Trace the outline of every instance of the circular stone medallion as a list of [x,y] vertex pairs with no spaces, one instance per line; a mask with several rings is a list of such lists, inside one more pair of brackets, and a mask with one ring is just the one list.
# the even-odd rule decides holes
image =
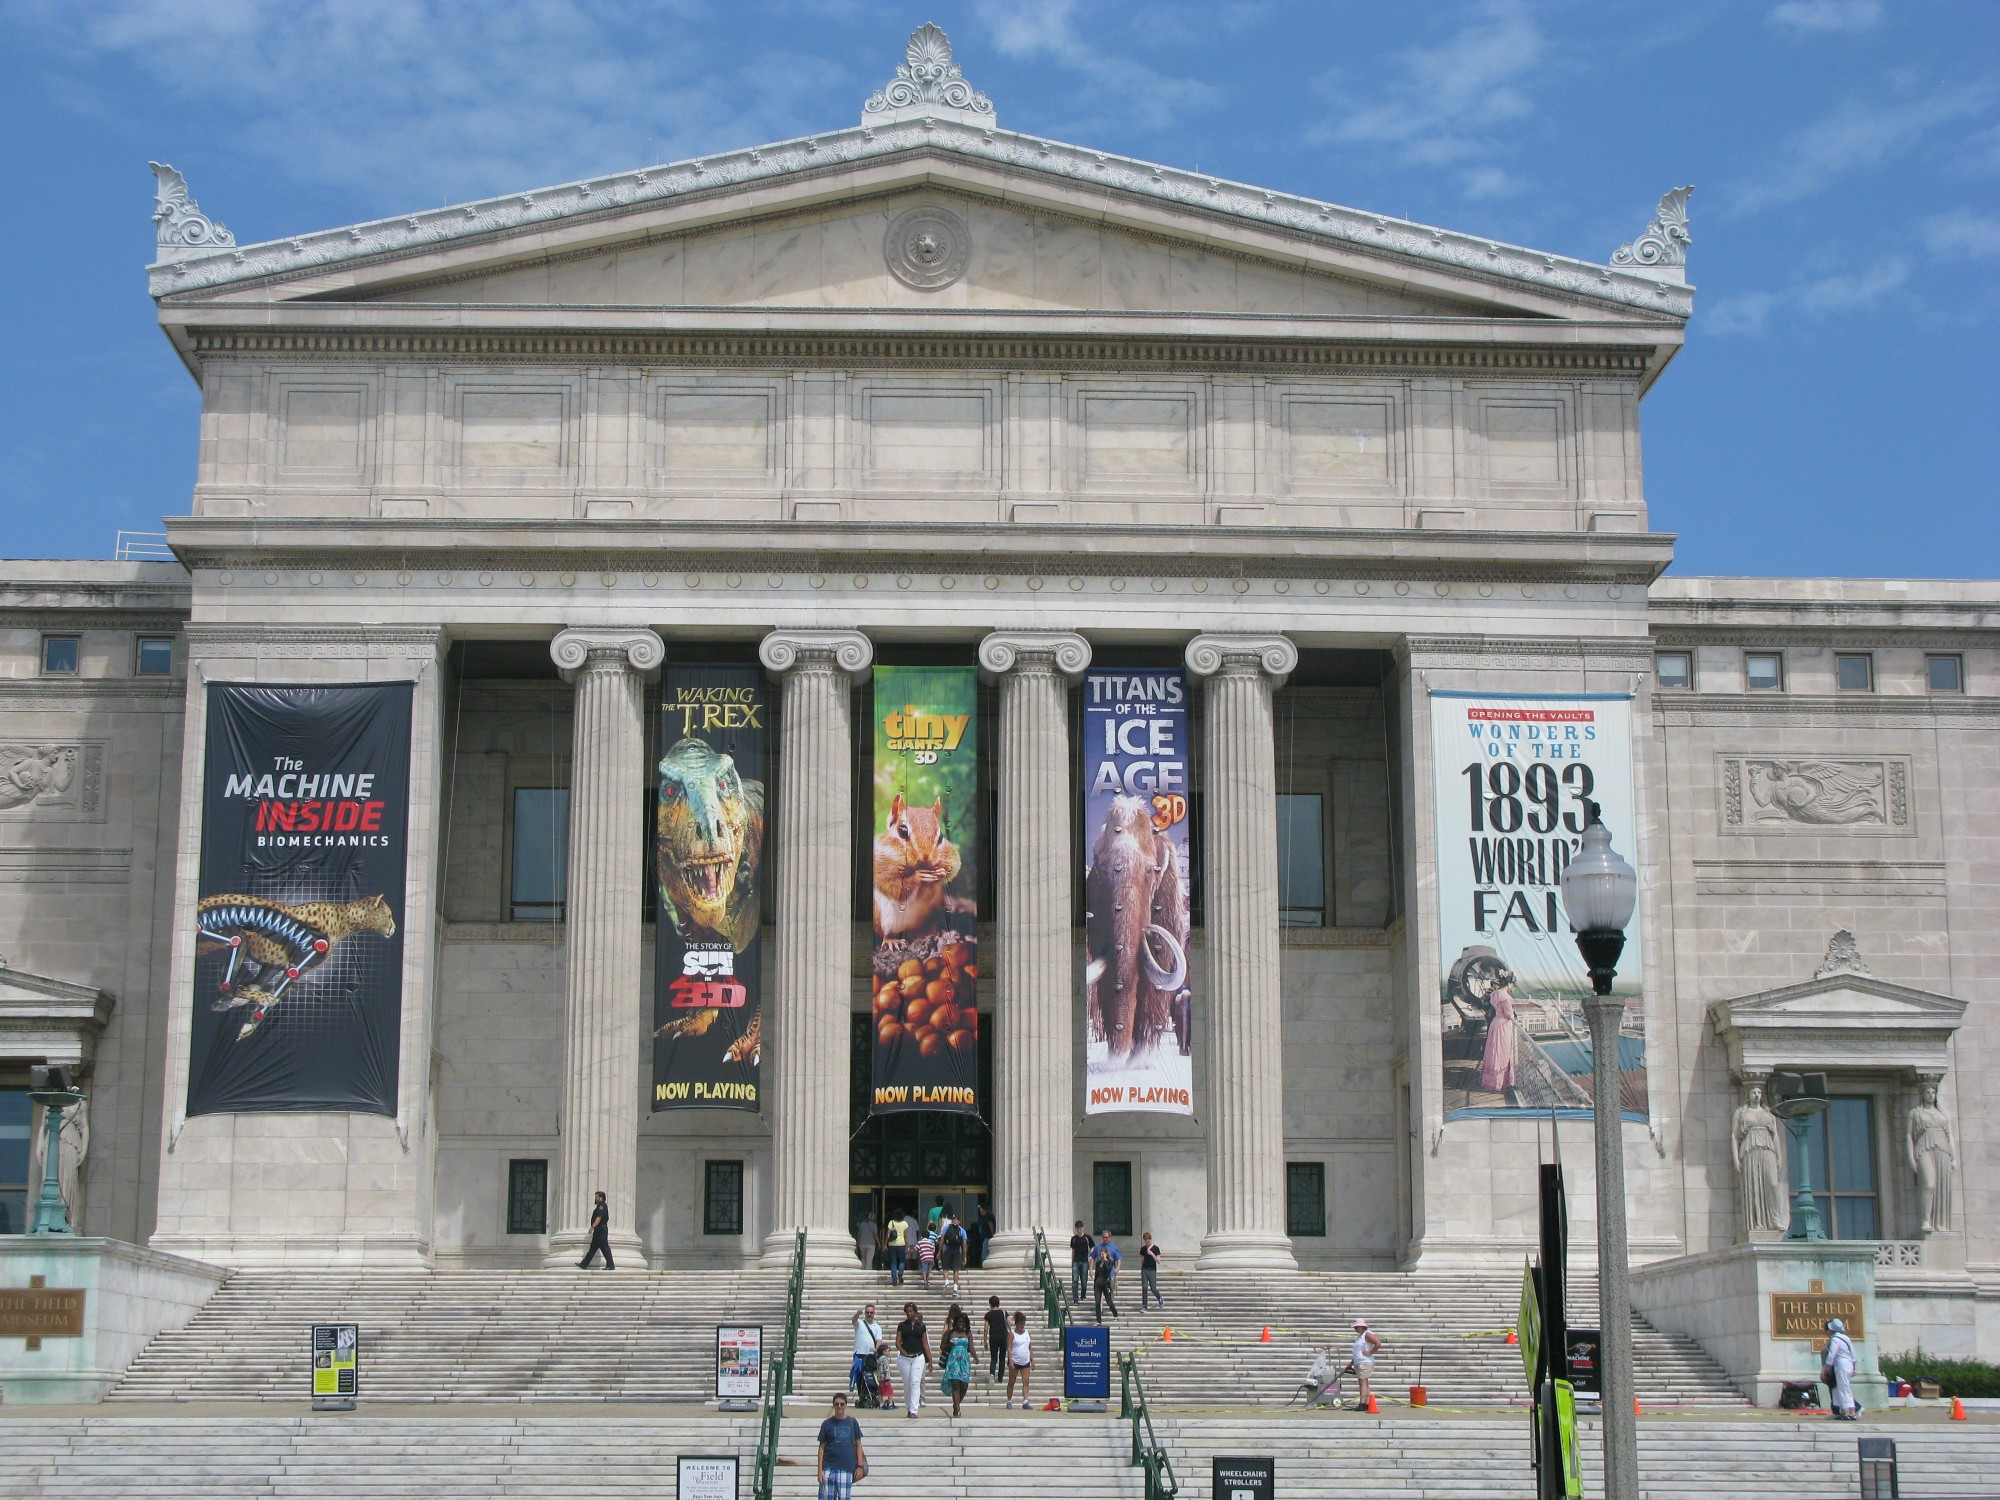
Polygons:
[[889,270],[903,283],[918,290],[938,290],[953,284],[964,274],[969,248],[969,237],[964,221],[942,207],[929,206],[910,209],[892,221],[885,236],[884,251]]

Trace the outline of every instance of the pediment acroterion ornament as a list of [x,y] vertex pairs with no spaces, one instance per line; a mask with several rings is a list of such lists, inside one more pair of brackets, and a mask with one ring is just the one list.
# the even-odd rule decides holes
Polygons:
[[997,121],[993,105],[986,95],[973,89],[953,60],[951,44],[944,30],[928,22],[912,33],[906,48],[906,62],[898,68],[892,81],[869,97],[864,106],[861,123],[865,126],[934,114],[946,114],[990,127]]
[[1638,238],[1619,247],[1611,258],[1610,265],[1631,270],[1655,270],[1683,280],[1688,247],[1691,242],[1687,206],[1693,185],[1672,188],[1660,200],[1655,216]]
[[1826,954],[1812,976],[1816,980],[1843,975],[1852,975],[1874,978],[1873,970],[1861,957],[1857,941],[1853,932],[1843,929],[1835,932],[1830,940]]
[[231,231],[202,213],[191,196],[184,176],[171,165],[154,162],[148,164],[156,179],[156,206],[152,216],[157,228],[157,245],[161,262],[191,251],[233,247],[236,242]]

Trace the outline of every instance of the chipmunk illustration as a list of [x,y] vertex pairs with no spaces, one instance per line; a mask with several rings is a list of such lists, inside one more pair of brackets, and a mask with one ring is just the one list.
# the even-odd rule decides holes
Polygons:
[[[334,946],[357,933],[393,937],[397,924],[382,894],[342,903],[313,902],[288,905],[260,897],[226,894],[203,898],[197,905],[197,957],[226,949],[230,959],[218,986],[222,996],[212,1006],[219,1013],[251,1005],[253,1012],[237,1033],[238,1042],[255,1032],[294,982],[324,962]],[[272,974],[280,975],[272,989],[262,988]]]
[[961,856],[946,831],[942,797],[929,808],[908,806],[900,793],[894,796],[883,833],[875,840],[873,848],[874,930],[882,938],[914,938],[942,928],[947,912],[957,910],[966,903],[949,901],[945,890],[961,871]]

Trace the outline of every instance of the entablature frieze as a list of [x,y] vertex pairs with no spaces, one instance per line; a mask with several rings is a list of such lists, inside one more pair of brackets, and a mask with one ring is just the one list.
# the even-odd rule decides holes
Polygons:
[[2000,717],[2000,698],[1947,694],[1877,694],[1808,695],[1788,693],[1692,693],[1682,690],[1656,690],[1651,701],[1655,722],[1664,727],[1728,728],[1779,718],[1799,727],[1837,727],[1851,730],[1871,720],[1894,720],[1900,728],[1913,719],[1943,718],[1992,720]]
[[313,626],[278,622],[234,621],[190,623],[186,633],[190,662],[198,664],[202,658],[250,655],[260,659],[374,659],[399,656],[441,660],[451,642],[450,630],[442,625],[365,625]]
[[1555,635],[1511,638],[1475,636],[1452,637],[1408,636],[1397,646],[1398,661],[1413,670],[1476,668],[1511,670],[1526,668],[1560,668],[1630,672],[1649,675],[1653,666],[1650,642],[1613,637],[1566,637]]

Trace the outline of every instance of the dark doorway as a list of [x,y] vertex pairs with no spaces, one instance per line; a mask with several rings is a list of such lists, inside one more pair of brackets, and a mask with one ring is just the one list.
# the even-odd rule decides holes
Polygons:
[[[859,1012],[852,1017],[850,1081],[850,1228],[872,1209],[879,1226],[891,1215],[910,1215],[922,1224],[940,1196],[955,1215],[970,1216],[979,1202],[990,1202],[991,1132],[984,1118],[953,1113],[918,1111],[870,1116],[871,1016]],[[983,1019],[976,1086],[981,1115],[991,1113],[993,1022],[989,1011]]]

